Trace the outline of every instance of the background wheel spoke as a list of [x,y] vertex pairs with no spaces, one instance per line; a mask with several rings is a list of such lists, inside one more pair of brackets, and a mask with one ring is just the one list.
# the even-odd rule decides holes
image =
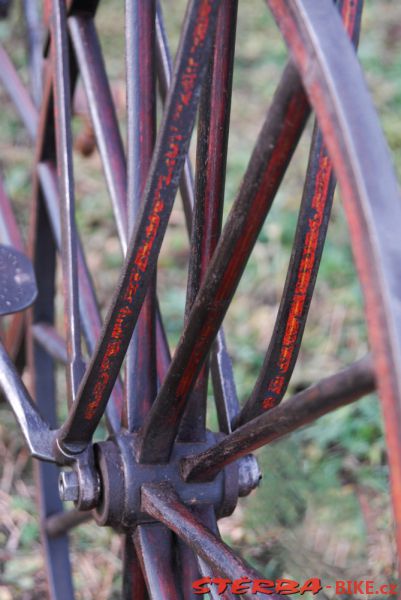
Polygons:
[[11,246],[24,253],[24,244],[10,201],[5,190],[2,178],[0,178],[0,238],[3,244]]
[[29,66],[29,76],[31,92],[32,97],[36,106],[40,104],[42,93],[42,80],[43,50],[42,27],[40,20],[38,0],[23,0],[23,5],[27,34],[27,51]]
[[73,509],[69,511],[52,514],[46,518],[44,527],[47,535],[52,538],[61,536],[71,530],[78,526],[91,520],[92,516],[90,512],[84,511],[80,511]]
[[34,324],[32,328],[32,332],[36,342],[40,344],[53,359],[63,364],[67,364],[68,359],[65,340],[60,335],[53,326],[45,322],[41,323],[40,322]]
[[68,28],[85,90],[92,123],[113,208],[119,238],[124,254],[127,248],[127,226],[126,187],[126,168],[124,151],[113,100],[105,69],[103,57],[92,16],[71,16],[68,20]]
[[211,357],[211,372],[214,394],[216,405],[219,430],[224,433],[230,433],[232,429],[232,423],[239,412],[240,407],[234,380],[232,362],[227,350],[223,329],[221,328],[217,335]]
[[[66,597],[74,598],[71,570],[69,556],[69,543],[65,532],[52,538],[46,527],[48,517],[55,514],[62,515],[63,506],[58,493],[58,469],[55,465],[39,462],[36,466],[36,476],[39,494],[41,536],[45,556],[50,596],[56,600],[62,600]],[[32,245],[31,249],[37,278],[38,290],[38,298],[30,312],[29,318],[35,323],[39,317],[47,323],[52,324],[54,320],[55,258],[56,250],[48,218],[41,195],[34,198],[33,217],[30,225],[32,233],[31,240]],[[28,335],[30,365],[36,367],[31,371],[34,375],[32,385],[35,400],[38,407],[46,417],[51,427],[55,429],[57,425],[54,366],[52,357],[35,342],[32,335]]]
[[16,70],[4,48],[0,46],[0,79],[3,86],[9,95],[21,119],[28,131],[31,138],[35,140],[38,124],[38,115],[32,100],[29,95]]
[[[3,244],[13,247],[24,254],[24,244],[10,201],[4,187],[3,179],[0,176],[0,239]],[[25,324],[25,317],[24,313],[16,313],[11,319],[4,337],[4,344],[8,354],[20,364],[19,355],[24,352],[22,346],[24,336]],[[25,362],[23,357],[22,364]]]
[[175,536],[174,544],[176,545],[176,552],[178,556],[177,560],[178,562],[179,576],[181,587],[183,600],[195,600],[199,597],[194,594],[192,583],[200,577],[197,559],[196,555],[194,553],[181,539]]

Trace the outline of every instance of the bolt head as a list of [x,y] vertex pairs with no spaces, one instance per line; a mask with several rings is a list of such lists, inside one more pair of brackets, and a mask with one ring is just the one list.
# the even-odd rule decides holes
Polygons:
[[77,473],[74,471],[62,471],[59,476],[59,493],[61,500],[66,501],[72,501],[76,502],[79,498],[79,483]]
[[239,496],[242,497],[246,496],[259,485],[262,476],[256,457],[250,454],[238,460],[239,472]]

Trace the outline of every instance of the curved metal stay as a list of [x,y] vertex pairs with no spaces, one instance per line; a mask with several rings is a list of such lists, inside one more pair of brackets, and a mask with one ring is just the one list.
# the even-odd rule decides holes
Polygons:
[[401,229],[401,200],[391,158],[373,106],[350,42],[346,37],[339,17],[329,0],[267,0],[270,8],[293,55],[323,133],[340,187],[350,230],[352,246],[365,300],[368,329],[379,393],[383,404],[394,512],[395,516],[398,553],[401,554],[401,276],[401,256],[398,233]]
[[[42,417],[30,396],[21,378],[2,343],[0,341],[0,387],[5,397],[9,402],[23,433],[24,437],[32,456],[49,461],[54,460],[53,451],[54,433]],[[16,313],[21,311],[32,305],[37,295],[36,281],[31,262],[25,255],[11,247],[0,245],[0,316]]]

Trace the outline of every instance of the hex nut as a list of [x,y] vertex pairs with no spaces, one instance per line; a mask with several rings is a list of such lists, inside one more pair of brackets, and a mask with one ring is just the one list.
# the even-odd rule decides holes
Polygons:
[[66,501],[72,501],[76,502],[79,498],[79,485],[78,476],[75,471],[62,471],[59,476],[59,493],[61,500]]

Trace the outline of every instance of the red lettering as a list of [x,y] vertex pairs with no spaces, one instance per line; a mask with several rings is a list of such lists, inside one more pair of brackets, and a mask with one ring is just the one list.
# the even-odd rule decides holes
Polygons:
[[304,582],[304,583],[300,589],[300,593],[301,595],[305,593],[305,592],[309,592],[313,594],[314,595],[318,594],[323,588],[321,584],[321,580],[317,578],[311,578]]
[[195,581],[191,584],[195,594],[201,594],[210,593],[210,588],[205,584],[210,584],[211,582],[211,578],[209,577],[205,577]]
[[367,582],[366,580],[365,593],[368,594],[373,594],[374,592],[374,581],[370,580],[368,580]]
[[356,593],[364,594],[364,590],[363,581],[354,581],[354,588],[353,592]]
[[217,586],[217,592],[220,596],[221,595],[226,591],[228,586],[231,582],[231,580],[230,579],[222,578],[214,578],[210,581]]
[[256,579],[253,581],[252,590],[252,594],[260,593],[266,595],[272,595],[274,591],[274,581],[267,580],[263,579]]
[[279,579],[276,583],[276,592],[285,595],[289,595],[297,593],[299,593],[299,585],[297,581],[286,579]]
[[250,590],[250,585],[251,581],[249,578],[243,577],[244,578],[234,580],[232,584],[231,590],[233,594],[241,595],[244,594]]
[[336,580],[335,590],[336,594],[343,594],[347,593],[346,590],[344,581],[338,580],[337,582]]

